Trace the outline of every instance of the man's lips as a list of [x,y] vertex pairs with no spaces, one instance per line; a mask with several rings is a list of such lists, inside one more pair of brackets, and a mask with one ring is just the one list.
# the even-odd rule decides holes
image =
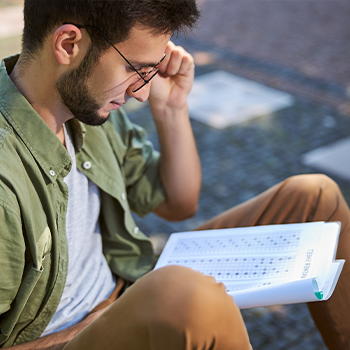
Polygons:
[[116,110],[118,109],[126,102],[121,102],[111,101],[110,104],[114,107],[112,108]]

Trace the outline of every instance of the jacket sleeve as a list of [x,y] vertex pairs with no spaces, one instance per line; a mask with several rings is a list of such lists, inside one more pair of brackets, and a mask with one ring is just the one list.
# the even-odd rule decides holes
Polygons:
[[131,122],[123,111],[119,109],[118,113],[111,113],[109,122],[113,124],[114,128],[122,144],[119,147],[122,152],[119,151],[119,162],[124,176],[130,208],[139,215],[143,216],[152,211],[161,203],[165,200],[165,193],[162,184],[159,171],[159,162],[160,156],[159,152],[155,150],[152,144],[147,138],[147,133],[143,128]]
[[10,308],[12,302],[17,294],[22,278],[25,262],[25,244],[23,236],[21,220],[18,214],[13,210],[4,202],[0,198],[0,322],[1,320],[1,315],[7,312]]

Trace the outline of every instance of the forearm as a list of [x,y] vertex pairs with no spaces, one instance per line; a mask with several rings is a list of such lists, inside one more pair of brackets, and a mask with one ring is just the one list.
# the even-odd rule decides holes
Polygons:
[[199,158],[188,114],[187,98],[192,86],[194,77],[194,64],[193,57],[182,48],[169,42],[165,51],[166,57],[159,66],[159,75],[152,82],[149,98],[149,102],[158,133],[161,149],[160,174],[166,194],[166,200],[156,208],[155,213],[169,220],[182,220],[194,215],[197,208],[201,182],[201,170]]
[[180,110],[169,109],[160,111],[152,110],[158,133],[161,151],[160,170],[161,179],[166,192],[166,199],[165,203],[157,208],[156,213],[170,220],[181,220],[193,216],[197,209],[201,183],[201,169],[200,162],[188,114],[188,110],[187,105]]
[[66,344],[88,324],[84,326],[80,323],[65,330],[43,337],[30,342],[25,343],[8,348],[8,349],[19,350],[59,350],[63,349]]
[[[63,331],[59,332],[37,339],[33,341],[7,348],[7,349],[22,350],[38,350],[42,349],[49,350],[61,350],[78,332],[71,333],[71,328]],[[70,327],[75,328],[76,326]]]
[[101,314],[103,313],[105,309],[91,314],[83,320],[75,325],[68,328],[62,331],[48,335],[44,337],[25,343],[11,347],[5,349],[22,350],[62,350],[67,343],[76,335],[87,326],[95,319]]

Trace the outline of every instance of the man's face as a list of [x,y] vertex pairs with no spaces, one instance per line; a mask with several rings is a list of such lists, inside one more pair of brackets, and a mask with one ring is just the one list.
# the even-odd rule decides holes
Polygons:
[[[96,61],[93,50],[89,50],[84,59],[78,67],[62,75],[57,81],[56,86],[64,103],[78,120],[90,125],[102,125],[107,119],[110,111],[120,108],[129,98],[133,97],[142,102],[148,99],[150,84],[148,84],[135,93],[132,90],[139,77],[113,47],[112,47]],[[170,38],[170,35],[158,34],[152,33],[150,29],[142,26],[135,26],[131,31],[128,39],[116,46],[118,49],[136,69],[142,68],[143,71],[151,70],[153,66],[157,64],[163,56],[166,45]]]

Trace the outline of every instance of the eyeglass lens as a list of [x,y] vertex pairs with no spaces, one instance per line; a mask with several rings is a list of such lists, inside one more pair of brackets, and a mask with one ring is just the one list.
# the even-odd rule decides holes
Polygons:
[[136,92],[146,85],[150,80],[156,76],[159,70],[157,67],[154,67],[153,69],[148,72],[144,77],[143,75],[143,79],[139,79],[139,80],[135,85],[132,90],[134,92]]

